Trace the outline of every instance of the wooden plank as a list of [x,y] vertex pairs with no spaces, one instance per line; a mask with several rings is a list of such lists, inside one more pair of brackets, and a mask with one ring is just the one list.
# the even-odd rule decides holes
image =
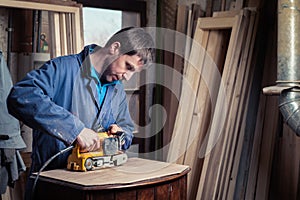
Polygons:
[[191,10],[189,10],[188,17],[187,34],[187,38],[185,50],[185,60],[183,72],[184,74],[186,73],[186,69],[187,67],[190,54],[192,42],[192,40],[194,37],[194,36],[198,21],[198,18],[203,17],[205,13],[201,10],[201,6],[193,3],[191,6]]
[[60,27],[58,26],[59,22],[59,14],[55,12],[49,12],[48,16],[49,18],[49,33],[51,38],[50,53],[51,58],[53,58],[61,55],[60,35],[60,31],[59,29]]
[[[242,118],[245,111],[243,106],[245,97],[246,97],[245,92],[249,91],[249,89],[245,88],[249,79],[248,75],[249,73],[249,69],[246,64],[248,56],[250,41],[251,37],[247,38],[247,28],[249,31],[249,18],[250,12],[247,10],[242,11],[244,20],[243,27],[240,27],[245,31],[240,33],[240,38],[241,42],[239,47],[235,51],[239,52],[240,60],[235,64],[239,67],[237,69],[237,73],[233,79],[234,81],[232,86],[232,96],[229,113],[227,118],[228,122],[225,129],[224,135],[224,139],[221,151],[219,154],[220,158],[220,165],[217,171],[216,184],[214,192],[214,197],[220,199],[227,199],[226,194],[228,186],[231,182],[235,183],[237,177],[231,176],[231,172],[232,168],[231,164],[235,156],[236,142],[238,135],[240,134],[238,128],[241,123]],[[252,34],[252,27],[250,31]]]
[[181,97],[178,108],[174,129],[167,159],[168,162],[175,162],[179,164],[183,164],[183,158],[186,148],[188,136],[184,134],[190,125],[192,117],[195,100],[200,77],[201,68],[204,56],[207,43],[208,35],[208,31],[204,32],[201,29],[195,33],[195,37],[193,41],[191,53],[187,70],[183,77],[182,89],[181,93]]
[[259,0],[250,0],[248,1],[246,6],[249,7],[254,7],[258,8],[259,11],[264,5],[265,1]]
[[70,13],[66,13],[65,16],[66,32],[67,38],[66,36],[67,42],[66,40],[67,48],[67,54],[71,54],[75,52],[74,49],[73,42],[71,42],[75,39],[74,38],[72,30],[72,20],[71,15]]
[[220,82],[220,71],[222,71],[217,68],[222,68],[226,53],[222,47],[224,44],[225,37],[222,31],[210,31],[208,44],[207,47],[207,54],[204,61],[204,67],[201,76],[200,84],[199,84],[195,106],[190,130],[189,131],[189,135],[188,148],[186,154],[185,152],[184,164],[191,167],[191,172],[189,173],[188,190],[188,195],[189,199],[195,199],[201,172],[201,161],[202,159],[198,153],[203,140],[209,128],[210,118],[217,94],[218,89]]
[[[222,83],[225,88],[220,88],[216,105],[215,111],[213,118],[210,131],[210,135],[207,139],[207,145],[206,149],[201,149],[201,152],[205,155],[209,152],[211,153],[205,158],[203,168],[201,175],[200,182],[198,189],[197,198],[212,199],[213,197],[213,192],[216,186],[215,184],[217,173],[218,168],[220,164],[220,157],[219,153],[224,145],[223,141],[226,141],[226,136],[222,127],[225,122],[224,120],[228,117],[229,110],[227,109],[224,110],[224,106],[229,106],[231,101],[235,74],[237,73],[237,65],[240,55],[239,57],[242,42],[241,38],[244,32],[244,20],[242,12],[241,14],[235,17],[235,22],[232,30],[226,58],[222,78]],[[226,99],[224,99],[224,91],[226,91]],[[218,142],[217,146],[216,144],[217,140]]]
[[[254,136],[250,161],[249,173],[247,182],[246,186],[247,186],[246,190],[245,199],[267,199],[269,187],[269,177],[270,175],[268,169],[270,169],[270,162],[272,162],[267,155],[272,156],[273,152],[269,152],[273,150],[272,146],[274,141],[274,137],[277,132],[278,113],[278,109],[273,109],[278,107],[278,102],[276,97],[269,97],[261,94],[259,100],[259,104],[257,116],[256,125]],[[262,87],[266,85],[270,85],[276,81],[276,60],[272,59],[276,52],[276,43],[274,43],[275,35],[272,37],[269,35],[265,37],[268,38],[268,42],[265,43],[271,48],[267,48],[266,58],[269,58],[265,65],[263,74]]]
[[[218,25],[217,24],[218,28],[222,28],[220,29],[225,28],[230,28],[227,26],[231,26],[227,24],[225,27],[224,24],[222,26]],[[187,128],[188,126],[189,128],[189,123],[185,123]],[[190,103],[186,103],[190,106],[192,105]],[[187,155],[192,155],[188,153],[189,154],[184,154]],[[187,121],[189,120],[185,120],[185,122]],[[187,136],[190,137],[190,135]],[[211,20],[210,22],[212,22]],[[232,24],[231,22],[230,24]],[[180,160],[179,158],[178,160]],[[207,26],[206,27],[207,29]]]
[[187,73],[186,72],[186,69],[188,65],[188,61],[190,54],[192,38],[191,37],[191,22],[192,24],[191,19],[192,12],[190,9],[188,12],[187,29],[187,38],[185,48],[184,59],[184,63],[183,74]]
[[[172,162],[176,161],[176,163],[183,163],[184,153],[188,145],[188,136],[182,133],[186,132],[186,127],[190,127],[192,119],[193,111],[195,103],[195,98],[197,93],[200,77],[200,73],[202,70],[203,62],[205,55],[205,51],[207,43],[208,33],[207,31],[203,31],[201,24],[203,24],[202,21],[207,22],[207,18],[199,18],[198,21],[197,30],[200,29],[197,36],[195,32],[195,38],[193,39],[193,43],[190,60],[189,59],[190,64],[187,69],[183,81],[182,91],[181,95],[182,97],[179,102],[178,111],[175,123],[173,135],[170,145],[169,155],[168,153],[167,161]],[[226,27],[225,25],[221,25],[225,18],[217,18],[212,20],[208,20],[211,22],[213,21],[217,24],[214,28],[212,23],[210,26],[213,30],[218,28],[222,29]],[[231,21],[230,25],[236,20],[233,16],[224,21]],[[233,27],[228,25],[227,29]]]
[[179,33],[175,35],[175,51],[176,55],[174,57],[174,69],[178,71],[178,72],[182,72],[183,65],[182,64],[182,56],[184,56],[184,48],[186,41],[180,34],[180,33],[185,34],[186,34],[187,30],[187,26],[186,22],[188,17],[188,7],[185,5],[178,5],[177,12],[176,28],[176,32],[178,32]]
[[[239,112],[240,103],[244,97],[242,93],[243,89],[242,88],[244,84],[243,83],[245,76],[246,70],[246,66],[239,63],[240,61],[236,64],[238,65],[237,74],[232,77],[234,81],[232,85],[231,84],[232,90],[232,98],[227,119],[227,124],[224,130],[224,139],[222,147],[219,153],[220,159],[220,163],[217,169],[216,181],[215,186],[213,197],[217,199],[224,198],[223,193],[224,187],[226,188],[229,181],[224,184],[224,179],[227,178],[226,174],[230,164],[230,160],[231,160],[233,156],[231,152],[234,150],[235,142],[231,142],[234,140],[234,130],[237,124],[239,124],[239,118],[241,118],[241,112]],[[240,52],[244,52],[244,57],[248,55],[248,53],[244,51],[249,51],[245,43],[239,44],[245,48],[241,49],[237,49],[234,51]],[[243,29],[247,29],[248,22],[247,24],[248,19],[246,17],[244,24]],[[242,34],[240,40],[242,41],[246,41],[246,34]],[[241,62],[246,59],[241,56]]]
[[234,9],[236,10],[240,10],[243,9],[244,5],[244,0],[235,0],[235,5]]
[[73,13],[71,14],[72,22],[72,26],[73,44],[74,49],[73,53],[78,53],[82,50],[83,46],[83,33],[82,22],[80,12],[81,10],[77,11],[79,12]]
[[221,0],[221,11],[225,11],[226,9],[226,0]]
[[[215,24],[217,24],[217,28],[218,28],[222,29],[226,27],[227,28],[231,28],[233,23],[233,19],[236,20],[234,17],[229,17],[227,18],[231,20],[224,20],[223,18],[215,19],[213,19],[214,21],[215,22],[218,21],[222,21],[222,23],[214,23]],[[185,116],[185,127],[190,127],[190,122],[189,116],[187,119],[187,115],[183,115]],[[181,141],[180,145],[185,144],[186,138],[181,138],[180,141]],[[185,101],[187,105],[191,106],[194,105],[194,99],[192,99],[192,104],[188,102]],[[181,163],[182,158],[176,160],[178,161],[176,162]],[[208,21],[211,23],[213,23],[213,22],[212,20]],[[204,28],[206,28],[209,26],[205,25]],[[226,22],[224,21],[228,22],[230,21],[230,23],[223,23]],[[186,146],[186,148],[189,144],[189,141]],[[177,124],[178,123],[175,123],[175,127]],[[189,154],[183,154],[186,155],[191,155]],[[210,23],[206,23],[204,24],[208,24]],[[203,19],[206,20],[206,19],[207,18]],[[187,136],[190,137],[190,135]],[[190,99],[190,94],[189,97]],[[184,141],[183,143],[181,142]],[[182,96],[184,96],[183,94]],[[190,112],[189,110],[188,112]],[[184,136],[186,137],[186,135]],[[200,28],[200,25],[199,26]],[[200,68],[201,70],[201,67]]]
[[[243,155],[242,156],[242,152],[244,149],[244,141],[246,136],[245,135],[247,131],[248,121],[246,120],[250,120],[247,117],[249,105],[251,88],[253,83],[254,77],[254,73],[255,67],[253,67],[253,57],[255,57],[254,46],[255,44],[259,17],[258,19],[257,13],[255,9],[248,9],[251,10],[250,20],[247,39],[246,46],[248,46],[248,55],[244,51],[244,55],[242,61],[242,65],[246,64],[248,72],[247,72],[245,80],[249,80],[247,81],[246,82],[246,87],[245,87],[241,90],[246,92],[244,92],[245,97],[244,100],[243,107],[238,110],[244,115],[242,119],[239,123],[240,126],[237,127],[235,131],[237,132],[241,132],[238,143],[235,159],[233,162],[234,167],[233,168],[234,177],[237,177],[238,169],[240,166],[240,161]],[[233,189],[232,192],[233,194]]]
[[263,132],[263,122],[265,118],[265,110],[267,103],[266,98],[267,97],[262,94],[261,93],[260,97],[257,117],[255,130],[254,135],[252,151],[251,155],[249,171],[249,175],[247,181],[247,186],[246,190],[245,199],[255,199],[256,191],[257,178],[258,172],[261,147],[262,136]]
[[67,44],[67,40],[66,23],[66,18],[64,13],[59,13],[59,23],[60,37],[61,53],[61,55],[66,55],[68,52],[67,47],[68,49]]
[[[44,177],[59,181],[68,184],[76,185],[86,187],[91,187],[96,186],[99,188],[102,186],[108,188],[111,186],[115,187],[119,184],[119,187],[126,187],[136,185],[142,185],[146,182],[152,183],[156,181],[158,182],[171,176],[175,176],[174,177],[185,174],[189,171],[189,167],[187,166],[157,161],[138,158],[130,158],[125,164],[116,168],[106,168],[99,170],[92,171],[83,173],[76,173],[63,169],[45,171],[41,173],[40,178]],[[96,178],[101,177],[103,178]]]
[[213,0],[207,0],[206,3],[206,10],[205,8],[206,12],[206,17],[211,17],[213,12]]
[[243,48],[240,66],[239,65],[240,72],[237,77],[237,86],[235,87],[235,91],[240,86],[239,91],[235,92],[234,96],[236,101],[238,95],[240,97],[239,101],[236,106],[236,110],[232,112],[232,115],[236,115],[236,120],[233,125],[232,130],[229,130],[229,134],[233,136],[230,142],[227,146],[230,147],[225,155],[228,167],[224,168],[222,179],[220,183],[224,188],[221,191],[219,196],[223,198],[234,198],[234,194],[237,177],[239,166],[241,153],[242,151],[245,131],[247,112],[248,114],[248,104],[251,88],[253,78],[254,68],[250,68],[250,63],[252,59],[252,53],[254,45],[256,33],[256,27],[257,23],[255,18],[256,14],[254,10],[250,14],[250,19],[248,27],[248,32],[245,41],[244,48]]
[[76,1],[68,0],[28,0],[26,1],[34,2],[43,3],[52,4],[66,6],[79,6]]
[[[172,74],[167,74],[167,75],[170,80],[172,84],[172,88],[175,88],[171,92],[178,90],[179,92],[181,89],[181,81],[178,77],[179,72],[181,75],[184,65],[184,49],[186,42],[185,34],[186,32],[186,24],[188,7],[185,5],[178,5],[177,10],[176,32],[175,35],[175,45],[174,50],[175,54],[174,55],[173,68],[174,70]],[[164,130],[164,138],[163,140],[165,144],[164,145],[168,144],[171,139],[175,120],[178,107],[178,103],[179,101],[174,94],[170,94],[168,100],[169,107],[168,120],[169,123],[165,125]]]
[[223,11],[217,12],[213,12],[213,17],[233,17],[239,14],[240,12],[240,10],[230,10],[228,11]]
[[[173,120],[169,114],[171,111],[171,106],[170,102],[172,94],[172,91],[167,88],[162,87],[162,96],[163,94],[162,102],[164,106],[164,108],[168,116],[167,117],[165,125],[161,122],[165,121],[163,117],[163,112],[157,111],[157,113],[155,117],[156,121],[156,126],[159,127],[163,127],[163,133],[161,137],[161,139],[158,135],[154,137],[156,139],[155,140],[154,144],[150,145],[153,149],[149,150],[154,152],[154,149],[159,149],[159,148],[164,145],[161,143],[166,142],[164,143],[168,144],[171,138],[171,134],[169,125],[173,122],[170,122]],[[163,63],[166,67],[171,68],[173,67],[174,55],[173,51],[175,47],[174,40],[175,42],[175,32],[170,33],[172,34],[164,34],[163,37],[163,44],[164,48],[163,55]],[[172,76],[170,76],[170,71],[173,71],[170,69],[169,71],[162,69],[159,73],[163,74],[162,79],[165,82],[169,82],[171,83]],[[159,159],[167,157],[167,149],[163,153],[163,155],[160,155],[158,150],[155,152],[156,156],[155,159]],[[156,104],[160,101],[161,97],[157,97]],[[165,50],[169,49],[170,51]],[[158,78],[158,76],[155,77]],[[160,96],[159,93],[158,96]]]
[[[271,172],[273,161],[274,149],[274,145],[277,138],[279,117],[280,115],[278,107],[278,98],[270,96],[266,97],[265,117],[261,123],[263,123],[263,128],[262,132],[261,145],[259,148],[260,151],[259,156],[257,172],[257,176],[255,188],[255,199],[269,199],[269,192],[271,176]],[[272,58],[276,53],[277,48],[276,47],[277,43],[274,43],[274,39],[276,38],[276,34],[270,34],[274,37],[268,37],[268,43],[269,48],[267,48],[266,58],[265,62],[269,65],[265,65],[263,75],[262,86],[269,85],[275,82],[277,73],[276,68],[277,61]]]
[[231,28],[234,24],[235,22],[235,18],[233,17],[224,17],[220,18],[212,17],[207,17],[205,18],[201,18],[201,20],[199,26],[201,29],[205,30],[210,29],[208,30],[225,29]]
[[198,20],[200,17],[204,17],[204,13],[201,9],[201,6],[197,4],[192,4],[192,8],[190,9],[192,9],[191,24],[191,33],[190,37],[193,38],[194,38],[195,31],[197,28]]
[[[80,20],[78,14],[68,14],[68,17],[65,16],[67,15],[63,13],[53,12],[49,12],[49,25],[50,29],[49,30],[51,38],[51,48],[50,54],[52,58],[55,57],[68,54],[77,53],[81,51],[83,42],[80,34],[82,33],[81,29]],[[66,36],[71,35],[71,38]],[[68,44],[72,44],[69,47]]]
[[3,7],[9,7],[25,9],[39,10],[52,11],[60,12],[73,13],[79,13],[79,8],[76,6],[67,6],[51,4],[34,2],[24,1],[20,1],[4,0],[0,0],[0,6]]
[[[271,176],[271,171],[273,163],[274,147],[275,140],[277,139],[278,129],[279,115],[280,115],[278,107],[278,97],[265,97],[266,101],[264,113],[264,120],[257,122],[262,124],[261,141],[260,146],[258,146],[259,153],[257,165],[254,169],[258,171],[248,172],[251,174],[256,173],[255,187],[251,190],[255,193],[255,199],[269,199],[269,192]],[[276,38],[276,34],[272,30],[267,36],[263,36],[268,40],[264,43],[268,46],[266,54],[264,58],[264,66],[263,79],[261,84],[263,88],[263,86],[272,84],[276,81],[277,71],[276,72],[277,60],[273,59],[276,54],[277,48],[277,43],[273,43]]]
[[278,113],[279,115],[278,109],[273,109],[278,106],[278,100],[271,97],[268,97],[267,103],[266,106],[266,113],[265,118],[263,122],[264,126],[263,128],[262,141],[260,149],[259,165],[256,186],[256,194],[255,198],[258,199],[268,199],[269,192],[270,176],[272,164],[274,144],[274,141],[276,137],[277,127],[273,125],[278,123]]

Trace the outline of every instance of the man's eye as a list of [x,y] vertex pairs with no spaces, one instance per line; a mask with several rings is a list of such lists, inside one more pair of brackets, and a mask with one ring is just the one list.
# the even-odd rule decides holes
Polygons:
[[128,64],[127,67],[128,70],[133,71],[134,69],[134,67],[133,66]]

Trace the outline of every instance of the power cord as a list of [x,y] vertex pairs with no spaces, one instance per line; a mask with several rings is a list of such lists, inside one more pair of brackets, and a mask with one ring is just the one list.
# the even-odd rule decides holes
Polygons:
[[48,166],[50,162],[58,156],[74,148],[74,146],[70,146],[60,151],[56,154],[51,157],[51,158],[46,161],[37,174],[35,178],[34,183],[32,189],[32,193],[31,197],[32,195],[31,199],[34,200],[35,190],[37,182],[41,172]]

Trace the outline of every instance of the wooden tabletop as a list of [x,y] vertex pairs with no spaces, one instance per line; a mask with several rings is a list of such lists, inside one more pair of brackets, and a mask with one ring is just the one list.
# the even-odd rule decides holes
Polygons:
[[177,178],[186,174],[191,170],[188,166],[145,159],[137,158],[129,158],[125,164],[121,166],[117,166],[109,168],[105,168],[93,171],[83,172],[79,172],[69,171],[65,169],[59,169],[47,171],[41,173],[39,179],[45,181],[81,189],[87,190],[117,188],[140,186],[155,183],[161,182]]

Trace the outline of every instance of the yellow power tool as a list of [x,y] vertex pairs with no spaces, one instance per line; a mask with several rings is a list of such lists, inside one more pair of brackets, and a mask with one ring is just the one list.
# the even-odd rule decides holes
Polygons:
[[101,147],[99,150],[92,152],[85,152],[81,151],[79,146],[76,144],[68,158],[67,169],[75,171],[87,171],[109,167],[121,165],[127,162],[128,158],[127,154],[121,149],[122,143],[124,139],[124,132],[119,132],[112,137],[108,136],[107,132],[102,132],[98,133],[100,138],[102,142]]

